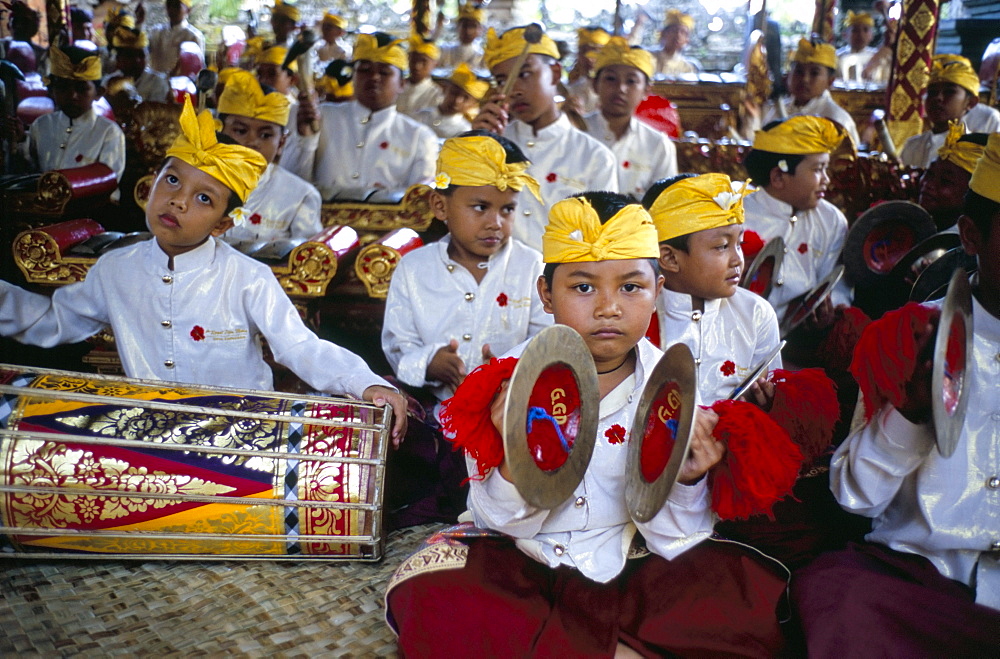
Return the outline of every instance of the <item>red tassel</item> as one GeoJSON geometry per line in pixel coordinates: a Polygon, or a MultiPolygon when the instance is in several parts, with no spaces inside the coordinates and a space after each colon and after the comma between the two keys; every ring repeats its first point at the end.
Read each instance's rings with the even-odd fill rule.
{"type": "Polygon", "coordinates": [[[834,426],[839,419],[840,409],[835,383],[819,368],[809,368],[797,371],[778,369],[772,372],[769,379],[775,386],[775,393],[770,411],[768,416],[786,431],[789,436],[801,449],[806,463],[810,463],[816,458],[825,453],[832,441],[834,426]]]}
{"type": "Polygon", "coordinates": [[[741,246],[744,258],[744,263],[747,265],[751,264],[758,254],[765,247],[765,242],[756,232],[749,230],[744,230],[741,246]]]}
{"type": "Polygon", "coordinates": [[[499,359],[491,359],[489,363],[476,368],[465,379],[452,397],[443,403],[440,415],[440,419],[444,436],[454,444],[455,450],[462,449],[476,461],[478,472],[472,478],[483,478],[491,469],[501,465],[504,458],[503,439],[491,420],[491,404],[503,382],[511,377],[518,360],[513,357],[499,359]]]}
{"type": "Polygon", "coordinates": [[[723,460],[709,472],[709,484],[712,494],[712,508],[722,520],[743,519],[762,513],[773,519],[772,509],[775,503],[791,493],[802,463],[802,453],[784,430],[755,405],[743,401],[721,400],[710,406],[720,417],[713,434],[717,439],[726,443],[727,452],[723,460]]]}
{"type": "Polygon", "coordinates": [[[855,349],[850,371],[858,383],[864,401],[866,420],[870,418],[888,402],[898,408],[906,405],[906,387],[917,366],[917,347],[927,325],[940,314],[938,309],[911,302],[901,308],[887,313],[879,319],[870,323],[863,333],[855,349]]]}
{"type": "Polygon", "coordinates": [[[824,366],[831,371],[837,371],[846,372],[850,366],[855,348],[864,330],[872,321],[864,312],[853,306],[838,308],[836,314],[836,319],[828,334],[818,348],[817,353],[823,361],[824,366]]]}

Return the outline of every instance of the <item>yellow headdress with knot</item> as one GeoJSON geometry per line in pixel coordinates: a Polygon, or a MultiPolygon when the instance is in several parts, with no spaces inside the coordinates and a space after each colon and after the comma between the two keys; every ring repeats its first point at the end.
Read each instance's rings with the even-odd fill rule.
{"type": "Polygon", "coordinates": [[[293,21],[298,22],[301,16],[300,11],[295,5],[286,3],[281,0],[276,0],[271,10],[271,16],[283,16],[293,21]]]}
{"type": "Polygon", "coordinates": [[[549,220],[542,238],[543,262],[548,263],[571,263],[637,259],[660,257],[656,229],[647,211],[640,204],[629,204],[602,225],[598,214],[589,201],[581,197],[572,197],[556,203],[549,211],[549,220]]]}
{"type": "Polygon", "coordinates": [[[870,27],[874,27],[875,22],[872,16],[866,12],[861,12],[855,13],[848,9],[844,21],[844,25],[850,27],[858,25],[870,27]]]}
{"type": "Polygon", "coordinates": [[[655,63],[653,55],[649,52],[639,47],[631,47],[623,37],[614,37],[598,52],[593,71],[598,72],[606,66],[619,64],[635,68],[643,72],[648,80],[652,80],[655,70],[655,63]]]}
{"type": "Polygon", "coordinates": [[[78,64],[74,64],[66,53],[59,47],[54,46],[49,48],[50,68],[51,76],[78,81],[99,81],[102,76],[102,70],[100,57],[98,53],[83,58],[78,64]]]}
{"type": "Polygon", "coordinates": [[[347,25],[347,21],[342,17],[329,11],[325,12],[321,22],[323,24],[333,25],[341,29],[346,29],[347,25]]]}
{"type": "Polygon", "coordinates": [[[532,45],[524,39],[525,27],[513,28],[498,36],[494,29],[490,28],[487,33],[484,61],[487,67],[492,70],[496,65],[519,56],[527,44],[529,54],[536,54],[549,56],[557,60],[560,59],[560,53],[555,43],[548,35],[542,34],[540,42],[532,45]]]}
{"type": "Polygon", "coordinates": [[[468,65],[463,62],[458,65],[448,79],[453,84],[459,87],[468,94],[477,100],[481,100],[485,96],[489,89],[489,83],[478,78],[468,65]]]}
{"type": "Polygon", "coordinates": [[[942,82],[953,83],[965,89],[973,95],[978,95],[980,87],[980,81],[978,75],[967,58],[958,55],[945,54],[933,56],[928,85],[942,82]]]}
{"type": "Polygon", "coordinates": [[[666,12],[665,21],[665,26],[668,27],[675,25],[680,25],[686,28],[690,31],[694,29],[695,25],[695,22],[693,17],[677,9],[670,9],[666,12]]]}
{"type": "Polygon", "coordinates": [[[811,41],[808,39],[803,38],[799,40],[798,46],[792,59],[793,62],[804,64],[815,63],[833,69],[837,68],[838,59],[834,48],[832,45],[819,41],[811,41]]]}
{"type": "Polygon", "coordinates": [[[756,130],[753,146],[754,149],[778,154],[801,155],[832,152],[840,145],[846,135],[845,130],[829,119],[808,115],[790,117],[768,130],[756,130]]]}
{"type": "Polygon", "coordinates": [[[179,120],[181,131],[171,147],[167,150],[165,156],[179,159],[215,178],[235,193],[243,203],[257,184],[267,165],[263,155],[248,147],[218,143],[216,132],[216,121],[207,110],[196,116],[190,98],[186,98],[179,120]]]}
{"type": "Polygon", "coordinates": [[[987,145],[982,156],[976,166],[968,187],[974,192],[993,201],[1000,203],[1000,133],[994,133],[989,136],[987,145]]]}
{"type": "Polygon", "coordinates": [[[458,20],[471,20],[481,24],[485,22],[485,10],[477,6],[470,2],[467,2],[459,6],[458,20]]]}
{"type": "Polygon", "coordinates": [[[444,189],[452,185],[466,187],[493,186],[502,191],[509,188],[520,192],[525,186],[541,202],[539,183],[526,171],[530,162],[506,163],[506,151],[497,140],[489,136],[477,135],[478,136],[455,137],[447,139],[442,146],[437,159],[435,185],[436,189],[444,189]]]}
{"type": "Polygon", "coordinates": [[[744,182],[738,192],[734,191],[733,182],[726,174],[710,173],[677,181],[662,191],[648,210],[655,225],[659,242],[697,232],[745,222],[743,200],[749,190],[749,181],[744,182]]]}
{"type": "Polygon", "coordinates": [[[127,6],[123,5],[119,5],[111,8],[106,12],[104,24],[106,30],[113,30],[114,28],[121,27],[132,29],[136,29],[136,24],[134,16],[130,13],[127,6]]]}
{"type": "Polygon", "coordinates": [[[290,101],[286,95],[278,92],[273,92],[265,95],[257,78],[248,71],[237,69],[229,75],[223,91],[219,98],[217,110],[219,114],[232,114],[274,123],[284,127],[288,122],[290,111],[290,101]]]}
{"type": "Polygon", "coordinates": [[[404,72],[408,67],[408,61],[406,51],[399,45],[404,41],[399,39],[393,40],[380,48],[376,37],[372,34],[358,34],[353,52],[353,61],[363,60],[392,65],[404,72]]]}
{"type": "Polygon", "coordinates": [[[112,35],[111,45],[113,48],[136,49],[143,49],[147,48],[149,43],[148,38],[145,32],[122,26],[117,26],[112,35]]]}
{"type": "Polygon", "coordinates": [[[984,153],[985,147],[970,141],[961,141],[961,137],[966,133],[965,125],[959,120],[953,120],[949,125],[945,141],[938,151],[938,159],[954,163],[972,175],[977,163],[984,153]]]}
{"type": "MultiPolygon", "coordinates": [[[[255,65],[266,64],[271,64],[279,67],[283,65],[288,53],[288,49],[284,46],[275,45],[264,50],[255,58],[255,65]]],[[[298,69],[296,60],[292,60],[286,68],[293,72],[297,72],[298,69]]]]}
{"type": "Polygon", "coordinates": [[[611,35],[603,28],[599,27],[588,28],[584,27],[577,30],[577,34],[578,48],[581,50],[587,47],[602,47],[608,43],[611,39],[611,35]]]}
{"type": "Polygon", "coordinates": [[[433,41],[427,40],[421,35],[417,33],[412,33],[408,41],[410,51],[424,55],[432,59],[436,60],[440,59],[441,53],[440,49],[433,41]]]}

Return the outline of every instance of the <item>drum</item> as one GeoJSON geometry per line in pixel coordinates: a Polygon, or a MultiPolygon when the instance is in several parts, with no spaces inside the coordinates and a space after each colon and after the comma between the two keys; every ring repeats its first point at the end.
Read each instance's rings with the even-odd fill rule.
{"type": "Polygon", "coordinates": [[[378,560],[383,556],[382,499],[391,413],[366,403],[352,400],[193,386],[0,365],[0,553],[18,557],[222,559],[343,559],[378,560]]]}

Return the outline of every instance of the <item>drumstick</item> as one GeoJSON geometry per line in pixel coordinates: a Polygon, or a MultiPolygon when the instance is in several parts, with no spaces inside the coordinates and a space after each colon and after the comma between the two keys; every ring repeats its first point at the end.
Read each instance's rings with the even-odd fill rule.
{"type": "Polygon", "coordinates": [[[501,89],[501,94],[505,99],[510,91],[528,55],[531,46],[540,42],[544,33],[542,27],[536,23],[532,23],[524,28],[523,36],[526,42],[521,52],[517,57],[511,70],[501,89]]]}

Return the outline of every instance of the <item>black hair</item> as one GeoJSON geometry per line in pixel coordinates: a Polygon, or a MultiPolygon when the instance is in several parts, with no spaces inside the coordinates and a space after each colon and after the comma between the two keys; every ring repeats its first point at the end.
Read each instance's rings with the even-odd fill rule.
{"type": "Polygon", "coordinates": [[[93,13],[80,7],[70,7],[70,19],[72,25],[81,25],[89,22],[93,23],[93,13]]]}
{"type": "MultiPolygon", "coordinates": [[[[505,137],[486,130],[477,129],[463,132],[456,136],[460,138],[465,137],[474,137],[479,136],[492,138],[501,145],[505,153],[505,163],[510,164],[528,162],[528,158],[516,143],[505,137]]],[[[450,185],[448,187],[437,191],[444,196],[450,196],[458,186],[450,185]]]]}
{"type": "MultiPolygon", "coordinates": [[[[658,180],[649,188],[643,197],[642,202],[643,207],[649,210],[663,191],[679,181],[698,176],[694,173],[682,173],[674,176],[658,180]]],[[[681,251],[688,252],[690,233],[666,240],[662,243],[681,251]]]]}
{"type": "Polygon", "coordinates": [[[84,59],[98,55],[98,51],[71,45],[69,45],[59,47],[62,51],[69,59],[73,65],[79,65],[84,59]]]}
{"type": "Polygon", "coordinates": [[[970,189],[966,193],[964,201],[964,214],[970,218],[978,230],[983,240],[987,240],[991,233],[993,223],[1000,215],[1000,203],[977,193],[970,189]]]}
{"type": "Polygon", "coordinates": [[[392,36],[384,32],[375,32],[370,35],[375,38],[378,47],[382,48],[386,46],[396,39],[392,36]]]}
{"type": "Polygon", "coordinates": [[[970,142],[980,146],[986,147],[990,133],[969,133],[960,137],[958,141],[961,142],[970,142]]]}
{"type": "MultiPolygon", "coordinates": [[[[589,202],[597,214],[600,222],[603,225],[627,206],[635,203],[631,197],[619,193],[607,191],[589,191],[573,195],[568,198],[582,198],[589,202]]],[[[559,263],[545,263],[542,275],[547,287],[551,288],[555,270],[559,263]]],[[[646,261],[651,265],[655,278],[660,277],[660,269],[658,259],[649,257],[646,261]]]]}
{"type": "Polygon", "coordinates": [[[339,85],[343,86],[352,80],[353,76],[353,68],[350,63],[345,60],[339,59],[331,62],[324,70],[324,75],[337,81],[339,85]]]}
{"type": "MultiPolygon", "coordinates": [[[[235,191],[230,190],[230,196],[224,214],[228,216],[230,212],[244,203],[236,193],[235,191]]],[[[216,138],[219,143],[229,145],[238,145],[237,141],[231,137],[220,132],[216,132],[216,138]]]]}

